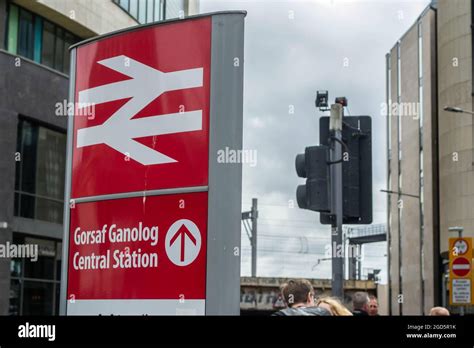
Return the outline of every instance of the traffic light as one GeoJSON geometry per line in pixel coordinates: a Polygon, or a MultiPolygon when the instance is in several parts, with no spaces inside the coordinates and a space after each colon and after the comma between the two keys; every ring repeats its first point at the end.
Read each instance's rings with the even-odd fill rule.
{"type": "MultiPolygon", "coordinates": [[[[343,162],[342,170],[343,174],[343,224],[368,224],[372,223],[372,164],[371,131],[371,120],[370,116],[350,116],[348,117],[343,117],[342,140],[345,145],[342,158],[343,162]]],[[[329,117],[320,117],[320,141],[322,145],[329,146],[330,144],[329,117]]],[[[333,224],[335,217],[329,214],[320,214],[320,222],[323,224],[333,224]]]]}
{"type": "MultiPolygon", "coordinates": [[[[372,224],[372,160],[371,137],[371,118],[367,116],[343,117],[342,138],[344,145],[342,159],[343,193],[343,224],[372,224]]],[[[320,223],[325,224],[335,224],[335,216],[331,209],[331,195],[330,158],[331,134],[329,128],[329,117],[320,117],[320,145],[307,147],[304,154],[296,155],[295,165],[298,176],[307,179],[305,185],[298,185],[296,195],[299,208],[320,212],[320,223]]]]}
{"type": "Polygon", "coordinates": [[[330,212],[330,196],[329,173],[329,165],[327,164],[329,156],[329,150],[328,146],[312,146],[306,148],[304,154],[297,154],[295,161],[296,171],[299,177],[307,178],[305,185],[298,185],[296,195],[299,208],[322,212],[330,212]]]}

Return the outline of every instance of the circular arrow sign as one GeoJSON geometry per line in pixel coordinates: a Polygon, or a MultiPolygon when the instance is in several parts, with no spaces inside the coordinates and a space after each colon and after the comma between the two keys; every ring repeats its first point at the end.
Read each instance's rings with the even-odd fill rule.
{"type": "Polygon", "coordinates": [[[469,260],[463,257],[459,257],[454,260],[452,264],[452,271],[456,276],[463,277],[467,275],[470,271],[471,266],[469,260]]]}
{"type": "Polygon", "coordinates": [[[173,223],[167,231],[165,242],[165,248],[169,259],[175,264],[179,266],[187,266],[195,260],[199,253],[201,245],[201,235],[197,226],[191,220],[185,219],[180,219],[173,223]]]}
{"type": "Polygon", "coordinates": [[[468,245],[466,241],[462,239],[459,239],[455,241],[454,246],[455,253],[460,256],[466,254],[468,250],[468,245]]]}

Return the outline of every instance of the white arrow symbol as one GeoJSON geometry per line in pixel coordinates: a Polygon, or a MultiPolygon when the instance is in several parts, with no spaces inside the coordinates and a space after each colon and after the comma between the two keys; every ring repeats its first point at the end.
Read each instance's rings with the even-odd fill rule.
{"type": "Polygon", "coordinates": [[[123,55],[100,61],[98,63],[130,77],[130,79],[84,90],[79,92],[79,105],[99,104],[120,99],[131,98],[106,121],[102,125],[79,129],[77,133],[77,148],[99,144],[105,144],[145,165],[159,164],[176,162],[176,160],[137,142],[133,139],[142,137],[183,132],[202,130],[202,110],[153,116],[136,119],[131,118],[164,92],[199,87],[203,85],[203,68],[199,68],[166,73],[162,72],[123,55]]]}

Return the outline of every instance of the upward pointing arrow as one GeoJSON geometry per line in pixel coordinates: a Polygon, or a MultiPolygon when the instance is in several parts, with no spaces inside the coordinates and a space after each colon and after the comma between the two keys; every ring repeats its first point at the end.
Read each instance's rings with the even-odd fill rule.
{"type": "Polygon", "coordinates": [[[203,85],[203,68],[199,68],[166,73],[160,71],[126,56],[121,55],[100,61],[98,63],[130,77],[130,79],[88,89],[79,92],[79,105],[99,104],[127,98],[131,98],[106,121],[102,125],[79,129],[77,133],[77,148],[103,143],[145,165],[159,164],[176,162],[176,160],[137,142],[132,139],[149,136],[202,130],[202,110],[153,116],[136,119],[131,119],[151,102],[165,92],[169,91],[199,87],[203,85]]]}
{"type": "Polygon", "coordinates": [[[180,242],[180,261],[183,262],[185,261],[185,240],[186,236],[190,239],[193,244],[196,246],[197,242],[194,236],[189,231],[185,225],[183,224],[173,236],[170,241],[170,246],[174,244],[178,237],[181,237],[180,242]]]}

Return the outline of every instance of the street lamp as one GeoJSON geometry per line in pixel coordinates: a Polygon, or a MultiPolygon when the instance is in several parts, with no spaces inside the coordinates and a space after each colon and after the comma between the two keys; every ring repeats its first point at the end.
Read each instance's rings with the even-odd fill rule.
{"type": "Polygon", "coordinates": [[[472,111],[465,110],[461,108],[457,107],[449,106],[445,106],[444,109],[446,111],[456,113],[465,113],[469,114],[474,115],[474,112],[472,111]]]}
{"type": "Polygon", "coordinates": [[[463,227],[456,226],[454,227],[449,227],[448,230],[450,232],[456,232],[458,233],[458,237],[461,238],[462,238],[462,233],[464,229],[463,227]]]}
{"type": "Polygon", "coordinates": [[[407,196],[420,199],[419,198],[421,197],[418,195],[417,195],[405,193],[398,191],[384,190],[382,189],[379,191],[384,193],[391,194],[396,194],[402,196],[407,196]]]}
{"type": "Polygon", "coordinates": [[[465,110],[459,107],[447,106],[446,105],[443,109],[446,111],[456,113],[463,113],[473,115],[473,149],[472,164],[474,167],[474,113],[473,111],[465,110]]]}

